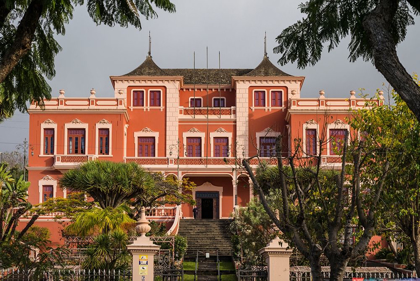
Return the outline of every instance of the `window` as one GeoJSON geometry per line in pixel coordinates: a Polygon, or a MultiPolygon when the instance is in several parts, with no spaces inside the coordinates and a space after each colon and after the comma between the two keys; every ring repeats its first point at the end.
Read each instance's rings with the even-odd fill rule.
{"type": "Polygon", "coordinates": [[[254,94],[254,106],[257,107],[265,107],[265,91],[255,91],[254,94]]]}
{"type": "Polygon", "coordinates": [[[44,155],[54,155],[54,129],[44,129],[44,155]]]}
{"type": "Polygon", "coordinates": [[[214,157],[228,157],[228,138],[226,137],[215,137],[214,140],[214,157]]]}
{"type": "Polygon", "coordinates": [[[282,91],[271,91],[271,107],[281,107],[282,105],[282,91]]]}
{"type": "Polygon", "coordinates": [[[144,91],[142,90],[140,91],[133,91],[133,106],[144,106],[144,91]]]}
{"type": "Polygon", "coordinates": [[[99,141],[98,145],[99,149],[99,154],[102,155],[109,155],[109,129],[99,129],[98,131],[99,137],[99,141]]]}
{"type": "Polygon", "coordinates": [[[347,131],[346,129],[330,129],[330,155],[339,155],[341,154],[345,139],[345,135],[347,131]]]}
{"type": "Polygon", "coordinates": [[[225,107],[225,98],[214,98],[213,101],[213,107],[225,107]]]}
{"type": "Polygon", "coordinates": [[[201,107],[202,105],[202,99],[200,98],[190,98],[190,107],[201,107]]]}
{"type": "Polygon", "coordinates": [[[150,106],[161,106],[161,91],[150,91],[150,106]]]}
{"type": "Polygon", "coordinates": [[[42,193],[43,198],[43,202],[46,202],[48,199],[53,197],[53,186],[51,185],[43,185],[42,188],[43,189],[42,193]]]}
{"type": "Polygon", "coordinates": [[[309,155],[316,155],[317,153],[317,142],[316,129],[306,129],[306,154],[309,155]]]}
{"type": "Polygon", "coordinates": [[[188,137],[187,140],[187,157],[201,157],[201,138],[199,137],[188,137]]]}
{"type": "Polygon", "coordinates": [[[138,140],[138,157],[155,157],[155,138],[153,137],[139,137],[138,140]]]}
{"type": "Polygon", "coordinates": [[[260,137],[260,156],[263,157],[271,157],[276,155],[275,147],[276,141],[276,137],[260,137]]]}
{"type": "Polygon", "coordinates": [[[68,129],[68,154],[85,154],[85,129],[68,129]]]}

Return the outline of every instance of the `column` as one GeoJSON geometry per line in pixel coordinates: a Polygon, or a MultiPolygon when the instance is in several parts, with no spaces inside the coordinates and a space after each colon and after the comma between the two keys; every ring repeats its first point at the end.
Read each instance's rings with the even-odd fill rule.
{"type": "Polygon", "coordinates": [[[268,281],[285,280],[289,280],[290,276],[290,264],[289,260],[292,253],[292,249],[289,249],[289,245],[278,237],[276,237],[266,247],[261,249],[259,252],[263,257],[265,259],[268,266],[268,281]]]}
{"type": "Polygon", "coordinates": [[[145,215],[145,209],[143,206],[141,209],[141,215],[140,219],[137,223],[136,230],[140,234],[132,244],[127,246],[128,250],[132,253],[133,258],[132,269],[133,281],[154,281],[154,257],[157,252],[160,248],[160,246],[154,244],[145,234],[150,231],[151,227],[150,227],[145,215]]]}

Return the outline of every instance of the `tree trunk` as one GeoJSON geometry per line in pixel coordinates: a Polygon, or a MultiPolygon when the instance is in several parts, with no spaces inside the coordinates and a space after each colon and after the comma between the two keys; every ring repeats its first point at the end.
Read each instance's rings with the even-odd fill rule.
{"type": "Polygon", "coordinates": [[[396,49],[396,44],[390,31],[393,19],[398,7],[399,1],[393,0],[381,0],[373,11],[364,19],[363,24],[371,45],[375,66],[407,104],[411,111],[415,114],[416,118],[420,121],[420,88],[415,82],[411,76],[406,70],[399,60],[396,49]]]}
{"type": "Polygon", "coordinates": [[[346,270],[346,267],[348,263],[349,259],[345,258],[340,255],[334,255],[330,260],[329,258],[330,268],[330,281],[342,281],[344,278],[346,270]]]}
{"type": "Polygon", "coordinates": [[[6,51],[0,61],[0,83],[4,83],[3,82],[13,69],[19,62],[29,51],[31,49],[31,45],[35,35],[34,35],[44,8],[44,0],[33,0],[29,5],[16,31],[16,35],[14,41],[6,51]]]}
{"type": "Polygon", "coordinates": [[[411,237],[411,240],[414,251],[414,255],[415,267],[417,274],[418,277],[420,273],[420,239],[419,234],[420,230],[417,226],[416,229],[413,231],[414,237],[411,237]]]}
{"type": "Polygon", "coordinates": [[[322,275],[322,272],[320,262],[320,257],[318,256],[312,255],[310,259],[309,258],[310,263],[312,279],[310,280],[315,281],[323,281],[324,279],[322,275]]]}

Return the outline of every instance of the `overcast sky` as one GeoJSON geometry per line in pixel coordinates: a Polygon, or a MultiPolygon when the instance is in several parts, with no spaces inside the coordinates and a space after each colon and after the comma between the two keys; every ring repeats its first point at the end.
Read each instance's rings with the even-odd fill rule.
{"type": "MultiPolygon", "coordinates": [[[[75,8],[73,20],[66,26],[66,34],[57,38],[63,49],[56,58],[56,76],[50,83],[53,97],[57,97],[60,89],[64,89],[66,97],[88,97],[91,88],[96,88],[97,97],[109,97],[114,95],[109,76],[122,75],[131,71],[143,62],[148,52],[148,31],[152,36],[152,56],[157,65],[163,68],[193,68],[193,52],[196,51],[196,68],[206,68],[206,47],[209,47],[209,68],[218,68],[218,52],[221,51],[221,68],[254,68],[262,61],[263,54],[264,32],[267,32],[267,49],[270,60],[285,72],[293,75],[306,77],[300,97],[317,97],[319,90],[323,89],[327,97],[348,97],[350,90],[364,88],[366,93],[373,93],[386,82],[370,62],[364,62],[360,60],[355,63],[350,63],[347,58],[349,53],[347,49],[348,39],[342,42],[339,47],[330,53],[324,52],[321,61],[315,66],[300,70],[293,63],[281,67],[276,63],[280,56],[271,52],[276,45],[275,39],[282,30],[303,17],[297,6],[300,1],[292,0],[228,0],[202,0],[198,1],[172,0],[176,5],[177,12],[171,14],[158,10],[159,17],[148,21],[143,18],[141,32],[132,27],[127,28],[102,26],[96,26],[88,15],[85,6],[75,8]]],[[[14,150],[16,145],[28,137],[28,114],[18,114],[0,125],[0,152],[14,150]]],[[[409,73],[418,72],[420,67],[419,43],[420,25],[410,27],[406,40],[398,48],[399,57],[409,73]]]]}

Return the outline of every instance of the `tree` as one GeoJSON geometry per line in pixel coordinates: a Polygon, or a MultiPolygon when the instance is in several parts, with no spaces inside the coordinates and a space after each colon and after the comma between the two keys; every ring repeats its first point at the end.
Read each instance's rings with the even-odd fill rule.
{"type": "MultiPolygon", "coordinates": [[[[394,92],[392,92],[393,101],[393,105],[373,106],[371,110],[364,110],[356,113],[352,125],[356,129],[366,132],[365,141],[374,145],[388,148],[391,169],[386,179],[387,190],[381,197],[381,202],[383,202],[384,216],[383,220],[390,226],[395,226],[397,230],[401,230],[409,239],[413,248],[416,271],[420,273],[420,161],[420,152],[418,148],[420,141],[420,123],[409,109],[406,103],[394,92]]],[[[418,81],[416,76],[414,81],[418,81]]]]}
{"type": "Polygon", "coordinates": [[[106,209],[108,207],[115,208],[124,203],[128,203],[132,200],[144,193],[145,189],[154,185],[153,178],[143,169],[135,163],[119,163],[107,161],[90,161],[73,170],[66,172],[60,180],[60,185],[65,188],[69,188],[73,191],[87,192],[102,209],[106,209]]]}
{"type": "MultiPolygon", "coordinates": [[[[34,101],[43,107],[43,99],[51,99],[50,88],[44,77],[50,79],[55,76],[54,58],[61,48],[53,36],[57,34],[65,35],[65,25],[72,19],[74,6],[84,4],[85,0],[65,0],[61,1],[51,0],[5,0],[0,2],[0,31],[2,35],[0,39],[0,121],[13,115],[14,110],[18,109],[23,112],[27,110],[27,101],[34,101]]],[[[110,26],[117,24],[123,27],[130,25],[141,29],[140,14],[147,19],[158,16],[152,6],[171,12],[175,12],[175,6],[168,0],[144,0],[134,1],[128,0],[124,1],[106,0],[87,0],[86,5],[89,14],[96,24],[104,24],[110,26]]]]}
{"type": "MultiPolygon", "coordinates": [[[[265,211],[261,203],[257,200],[253,200],[248,203],[247,208],[238,209],[234,214],[234,219],[230,225],[230,230],[232,233],[232,239],[235,257],[240,259],[242,265],[246,266],[261,265],[262,263],[262,258],[258,251],[265,246],[276,237],[279,233],[274,227],[272,221],[265,211]]],[[[268,200],[272,199],[272,196],[268,196],[268,200]]]]}
{"type": "Polygon", "coordinates": [[[418,16],[420,12],[420,2],[416,0],[361,0],[351,1],[341,0],[337,1],[319,0],[309,0],[299,6],[301,11],[306,17],[285,29],[276,39],[279,45],[273,49],[275,53],[282,53],[279,63],[283,65],[289,62],[297,62],[298,67],[302,68],[316,63],[320,60],[324,42],[328,44],[328,52],[335,48],[345,36],[351,35],[351,40],[349,46],[350,53],[349,58],[352,62],[360,57],[366,61],[372,61],[378,70],[399,94],[420,122],[420,88],[407,72],[397,56],[396,45],[403,41],[406,35],[408,26],[414,24],[414,16],[418,16]]]}
{"type": "MultiPolygon", "coordinates": [[[[300,140],[295,140],[294,149],[287,158],[282,157],[282,136],[278,138],[276,146],[276,156],[279,166],[270,168],[262,165],[257,172],[257,179],[254,175],[246,159],[243,163],[259,195],[262,204],[269,217],[288,239],[291,244],[310,262],[313,280],[323,280],[321,273],[320,258],[323,253],[329,261],[331,273],[330,280],[343,280],[345,269],[349,261],[364,255],[375,228],[377,206],[384,187],[386,177],[389,170],[389,165],[385,148],[373,146],[367,146],[356,138],[349,147],[347,131],[345,140],[342,144],[338,140],[319,137],[319,155],[306,155],[302,148],[300,140]],[[332,145],[337,154],[342,153],[340,170],[323,170],[321,166],[323,152],[327,145],[332,145]],[[269,192],[277,197],[274,208],[280,211],[278,220],[266,198],[269,192]]],[[[324,131],[320,136],[327,136],[324,131]]]]}

